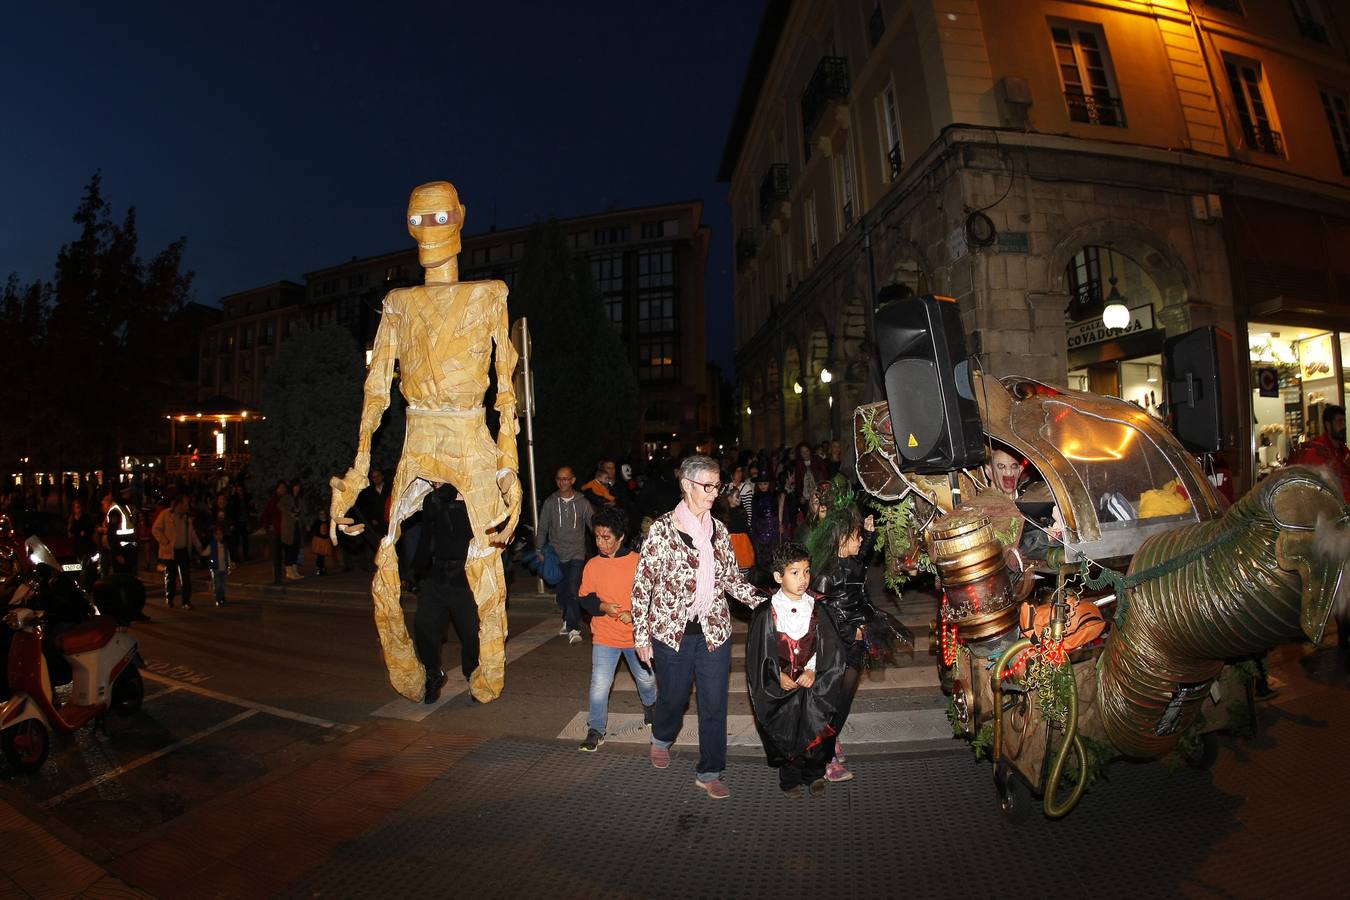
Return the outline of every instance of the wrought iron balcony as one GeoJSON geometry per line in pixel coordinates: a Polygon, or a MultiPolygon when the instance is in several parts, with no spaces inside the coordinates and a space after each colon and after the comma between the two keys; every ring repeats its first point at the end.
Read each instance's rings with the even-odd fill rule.
{"type": "Polygon", "coordinates": [[[787,164],[771,164],[765,175],[760,188],[760,208],[762,220],[766,224],[771,221],[777,204],[788,199],[790,191],[789,169],[787,164]]]}
{"type": "Polygon", "coordinates": [[[1299,33],[1304,37],[1324,44],[1329,43],[1329,36],[1326,27],[1319,22],[1295,13],[1294,17],[1299,33]]]}
{"type": "Polygon", "coordinates": [[[879,3],[875,7],[868,20],[867,29],[868,40],[870,49],[875,49],[884,34],[885,28],[885,22],[884,15],[879,3]]]}
{"type": "Polygon", "coordinates": [[[1065,91],[1065,96],[1072,121],[1100,125],[1119,127],[1126,127],[1122,103],[1118,97],[1099,97],[1074,91],[1065,91]]]}
{"type": "Polygon", "coordinates": [[[811,79],[801,97],[801,109],[804,133],[809,137],[814,131],[830,102],[847,98],[850,88],[848,67],[846,58],[826,56],[821,59],[811,79]]]}
{"type": "Polygon", "coordinates": [[[1248,148],[1255,151],[1277,156],[1284,157],[1285,155],[1281,134],[1267,128],[1244,126],[1244,138],[1248,148]]]}
{"type": "Polygon", "coordinates": [[[900,144],[897,142],[889,149],[888,158],[890,164],[891,180],[893,181],[899,178],[903,165],[903,156],[900,144]]]}

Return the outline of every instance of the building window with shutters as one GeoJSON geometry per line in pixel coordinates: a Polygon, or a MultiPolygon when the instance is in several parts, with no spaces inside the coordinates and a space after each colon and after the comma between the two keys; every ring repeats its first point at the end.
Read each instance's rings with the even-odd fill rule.
{"type": "Polygon", "coordinates": [[[1346,94],[1323,89],[1319,92],[1332,137],[1342,174],[1350,176],[1350,101],[1346,94]]]}
{"type": "Polygon", "coordinates": [[[1053,45],[1065,99],[1070,118],[1074,122],[1124,128],[1126,124],[1121,100],[1116,83],[1104,32],[1099,25],[1088,23],[1052,21],[1051,30],[1053,45]]]}
{"type": "Polygon", "coordinates": [[[898,180],[903,164],[900,129],[894,84],[887,85],[879,97],[878,102],[883,180],[888,182],[898,180]]]}
{"type": "Polygon", "coordinates": [[[851,147],[846,146],[837,156],[836,175],[840,214],[840,235],[852,226],[856,218],[856,211],[857,207],[852,166],[851,147]]]}
{"type": "Polygon", "coordinates": [[[1276,128],[1273,105],[1267,92],[1261,63],[1224,53],[1224,66],[1245,145],[1251,150],[1281,157],[1285,155],[1281,133],[1276,128]]]}

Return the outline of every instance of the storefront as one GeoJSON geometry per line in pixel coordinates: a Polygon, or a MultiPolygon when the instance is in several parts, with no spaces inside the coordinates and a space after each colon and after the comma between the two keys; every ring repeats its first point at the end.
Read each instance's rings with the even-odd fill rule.
{"type": "Polygon", "coordinates": [[[1163,394],[1161,350],[1165,334],[1156,321],[1155,311],[1160,299],[1159,289],[1149,274],[1130,257],[1110,247],[1087,246],[1075,257],[1066,274],[1072,297],[1069,310],[1071,321],[1066,327],[1069,388],[1124,399],[1159,417],[1163,394]],[[1128,325],[1110,329],[1103,320],[1103,308],[1110,303],[1120,303],[1129,310],[1128,325]]]}
{"type": "Polygon", "coordinates": [[[1299,443],[1322,434],[1322,410],[1329,405],[1344,406],[1346,391],[1344,360],[1350,357],[1350,332],[1327,331],[1311,327],[1252,322],[1247,325],[1248,358],[1252,379],[1251,398],[1258,478],[1286,462],[1299,443]]]}

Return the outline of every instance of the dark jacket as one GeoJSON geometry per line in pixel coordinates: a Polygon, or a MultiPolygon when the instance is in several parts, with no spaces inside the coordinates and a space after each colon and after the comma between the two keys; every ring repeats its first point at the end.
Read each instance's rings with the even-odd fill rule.
{"type": "Polygon", "coordinates": [[[452,585],[467,588],[465,568],[472,531],[465,502],[456,498],[457,490],[449,484],[440,487],[427,496],[422,508],[422,521],[419,539],[413,561],[413,573],[419,580],[428,578],[452,585]]]}
{"type": "Polygon", "coordinates": [[[847,558],[834,557],[812,580],[811,590],[819,596],[819,601],[828,611],[844,644],[851,645],[856,639],[857,629],[876,617],[876,610],[867,595],[865,584],[867,566],[870,559],[873,533],[864,532],[863,550],[856,556],[847,558]]]}

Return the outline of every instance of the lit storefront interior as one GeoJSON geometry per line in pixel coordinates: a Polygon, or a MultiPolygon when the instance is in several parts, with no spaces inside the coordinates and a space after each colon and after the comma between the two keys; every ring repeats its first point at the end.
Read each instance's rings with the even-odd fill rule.
{"type": "Polygon", "coordinates": [[[1300,442],[1320,435],[1322,431],[1321,412],[1328,405],[1343,405],[1346,387],[1343,360],[1350,351],[1350,332],[1334,332],[1310,327],[1251,322],[1247,328],[1255,452],[1258,477],[1283,464],[1300,442]]]}

